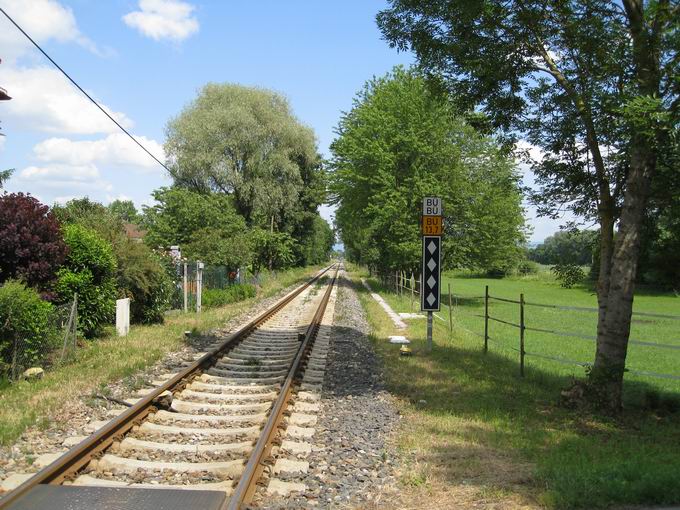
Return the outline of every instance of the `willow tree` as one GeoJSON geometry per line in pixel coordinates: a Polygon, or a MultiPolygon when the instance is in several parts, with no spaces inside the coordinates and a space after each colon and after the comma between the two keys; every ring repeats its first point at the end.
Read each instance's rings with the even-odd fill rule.
{"type": "Polygon", "coordinates": [[[524,238],[521,199],[513,161],[505,157],[493,140],[482,136],[464,120],[448,97],[430,89],[420,73],[398,67],[386,76],[370,80],[356,97],[352,109],[342,116],[337,131],[338,136],[331,146],[332,154],[330,184],[331,197],[338,205],[336,222],[348,256],[381,271],[401,270],[418,271],[421,254],[419,219],[423,197],[430,195],[443,197],[445,218],[444,267],[467,267],[504,270],[516,264],[524,238]]]}
{"type": "Polygon", "coordinates": [[[544,214],[554,214],[561,208],[569,208],[582,217],[598,221],[601,233],[598,291],[599,310],[596,359],[590,377],[594,395],[613,410],[620,407],[642,226],[646,204],[660,165],[664,167],[670,141],[677,133],[680,104],[679,55],[680,6],[676,0],[441,0],[432,2],[390,0],[391,7],[378,15],[378,25],[391,45],[414,51],[422,68],[442,79],[470,107],[486,112],[493,126],[511,137],[520,135],[543,151],[544,156],[533,163],[541,189],[534,197],[544,214]]]}
{"type": "Polygon", "coordinates": [[[295,118],[286,99],[277,93],[264,89],[247,87],[234,84],[210,84],[204,86],[196,99],[167,125],[165,151],[168,157],[170,172],[177,185],[200,191],[222,192],[233,196],[238,212],[245,217],[249,225],[260,226],[272,230],[296,209],[304,183],[302,175],[308,167],[319,169],[319,161],[313,132],[295,118]]]}

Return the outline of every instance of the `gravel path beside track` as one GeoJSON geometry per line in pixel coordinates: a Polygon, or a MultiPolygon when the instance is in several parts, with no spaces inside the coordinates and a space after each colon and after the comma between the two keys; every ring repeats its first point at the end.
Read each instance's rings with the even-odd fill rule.
{"type": "Polygon", "coordinates": [[[395,508],[383,502],[393,500],[396,494],[396,459],[389,438],[400,418],[389,395],[383,388],[380,364],[368,338],[369,326],[357,295],[347,277],[339,279],[339,289],[323,388],[321,412],[311,441],[314,445],[312,452],[305,458],[310,464],[308,474],[289,475],[288,481],[305,483],[307,490],[302,494],[293,492],[289,497],[273,499],[260,490],[256,501],[258,508],[276,509],[287,508],[395,508]]]}

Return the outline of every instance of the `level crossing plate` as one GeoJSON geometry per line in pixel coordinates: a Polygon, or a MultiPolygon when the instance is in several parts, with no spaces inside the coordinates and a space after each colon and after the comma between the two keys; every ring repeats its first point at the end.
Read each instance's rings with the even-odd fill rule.
{"type": "Polygon", "coordinates": [[[437,236],[423,236],[422,248],[423,247],[421,282],[421,311],[440,311],[440,288],[441,256],[441,237],[437,236]]]}
{"type": "Polygon", "coordinates": [[[227,496],[223,491],[115,487],[74,486],[40,485],[36,486],[24,496],[10,505],[9,510],[165,510],[185,510],[190,509],[213,510],[220,510],[227,496]]]}

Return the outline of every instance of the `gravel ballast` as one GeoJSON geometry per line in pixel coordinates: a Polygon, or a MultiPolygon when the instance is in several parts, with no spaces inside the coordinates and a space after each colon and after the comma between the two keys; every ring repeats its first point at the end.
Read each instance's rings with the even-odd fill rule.
{"type": "Polygon", "coordinates": [[[258,508],[387,508],[380,503],[394,499],[396,492],[396,468],[394,451],[389,439],[399,420],[397,409],[382,383],[381,365],[368,336],[370,329],[356,292],[347,277],[339,279],[339,289],[323,386],[321,412],[314,430],[312,453],[305,458],[309,463],[308,474],[278,475],[279,480],[304,483],[308,489],[303,493],[293,493],[286,498],[265,496],[263,490],[258,491],[256,502],[258,508]]]}

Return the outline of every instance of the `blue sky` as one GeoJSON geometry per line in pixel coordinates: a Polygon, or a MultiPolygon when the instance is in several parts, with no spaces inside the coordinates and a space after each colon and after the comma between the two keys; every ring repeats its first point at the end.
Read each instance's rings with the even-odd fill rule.
{"type": "MultiPolygon", "coordinates": [[[[288,97],[298,118],[316,131],[320,151],[326,156],[341,111],[350,109],[353,97],[369,77],[383,74],[398,64],[410,65],[413,56],[390,49],[375,26],[375,14],[386,5],[383,1],[347,0],[340,2],[301,1],[269,1],[89,0],[0,0],[0,4],[75,80],[109,110],[161,160],[165,123],[183,108],[206,82],[234,82],[274,89],[288,97]]],[[[170,182],[163,169],[129,140],[50,65],[4,17],[0,16],[0,83],[14,99],[0,104],[0,118],[6,138],[0,137],[0,168],[15,167],[16,171],[6,188],[11,191],[26,191],[50,204],[85,195],[105,203],[117,198],[131,199],[138,205],[151,202],[150,191],[170,182]]],[[[534,228],[533,240],[540,240],[556,230],[560,222],[529,218],[534,228]]],[[[333,212],[325,207],[322,213],[328,219],[333,212]]]]}

